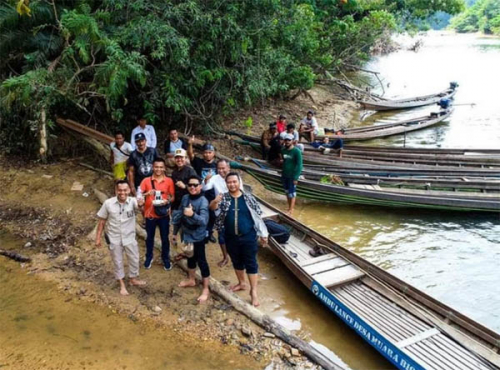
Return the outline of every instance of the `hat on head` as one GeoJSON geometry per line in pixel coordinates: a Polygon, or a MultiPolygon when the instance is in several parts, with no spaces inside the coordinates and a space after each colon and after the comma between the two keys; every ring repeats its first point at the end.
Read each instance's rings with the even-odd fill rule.
{"type": "Polygon", "coordinates": [[[180,149],[176,149],[174,153],[174,157],[180,156],[182,157],[186,157],[187,155],[187,154],[186,150],[179,148],[180,149]]]}
{"type": "Polygon", "coordinates": [[[285,134],[283,137],[284,140],[293,140],[294,138],[295,137],[291,134],[285,134]]]}
{"type": "Polygon", "coordinates": [[[275,128],[277,128],[277,126],[275,122],[271,122],[269,125],[269,127],[270,129],[275,128]]]}
{"type": "Polygon", "coordinates": [[[204,145],[202,149],[204,151],[215,151],[215,147],[211,144],[208,143],[204,145]]]}
{"type": "Polygon", "coordinates": [[[146,135],[145,137],[144,133],[137,133],[134,138],[135,142],[136,141],[146,140],[146,135]]]}

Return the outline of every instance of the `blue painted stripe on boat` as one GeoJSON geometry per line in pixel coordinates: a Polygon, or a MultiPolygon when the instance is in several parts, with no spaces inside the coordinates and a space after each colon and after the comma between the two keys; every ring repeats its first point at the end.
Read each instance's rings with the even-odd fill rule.
{"type": "Polygon", "coordinates": [[[351,310],[336,298],[334,294],[325,288],[314,279],[311,285],[311,290],[316,297],[359,335],[399,369],[404,370],[424,370],[425,368],[419,364],[412,358],[408,354],[404,352],[378,332],[351,310]]]}

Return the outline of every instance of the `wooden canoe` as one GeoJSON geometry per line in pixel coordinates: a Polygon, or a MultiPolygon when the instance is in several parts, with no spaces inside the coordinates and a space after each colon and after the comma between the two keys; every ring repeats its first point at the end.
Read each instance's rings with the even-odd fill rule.
{"type": "Polygon", "coordinates": [[[257,198],[261,204],[264,219],[272,219],[286,227],[292,232],[288,243],[280,244],[270,237],[269,246],[289,270],[311,291],[312,295],[321,301],[329,310],[400,370],[418,370],[427,369],[440,370],[463,369],[485,370],[500,369],[500,335],[367,261],[292,218],[287,216],[271,205],[257,198]],[[309,253],[316,247],[320,247],[325,254],[314,257],[309,253]]]}
{"type": "Polygon", "coordinates": [[[362,107],[367,110],[384,111],[406,109],[419,107],[438,103],[442,99],[451,99],[457,93],[455,88],[451,87],[436,94],[431,94],[422,96],[399,99],[383,99],[363,100],[359,101],[362,107]]]}
{"type": "MultiPolygon", "coordinates": [[[[297,195],[302,198],[323,202],[328,202],[393,207],[436,209],[451,211],[500,212],[500,197],[499,193],[487,194],[475,192],[450,192],[426,190],[400,189],[385,189],[375,186],[365,185],[361,187],[327,184],[306,179],[300,179],[297,186],[297,195]]],[[[242,169],[252,175],[268,189],[275,192],[284,193],[279,172],[274,170],[264,169],[243,165],[242,169]]]]}

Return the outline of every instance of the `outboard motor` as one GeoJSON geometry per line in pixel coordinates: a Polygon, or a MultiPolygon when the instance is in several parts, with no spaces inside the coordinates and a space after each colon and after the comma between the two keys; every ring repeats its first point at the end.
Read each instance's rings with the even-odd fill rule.
{"type": "Polygon", "coordinates": [[[443,98],[437,103],[442,109],[446,109],[445,110],[449,108],[451,104],[451,99],[447,98],[443,98]]]}
{"type": "Polygon", "coordinates": [[[454,90],[459,86],[458,82],[452,81],[454,82],[450,82],[450,87],[453,91],[454,90]]]}

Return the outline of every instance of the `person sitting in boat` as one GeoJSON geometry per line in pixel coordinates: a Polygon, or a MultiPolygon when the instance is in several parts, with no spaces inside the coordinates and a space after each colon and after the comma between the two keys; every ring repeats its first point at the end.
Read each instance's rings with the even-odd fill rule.
{"type": "Polygon", "coordinates": [[[268,154],[271,148],[270,141],[278,135],[277,127],[276,123],[273,122],[269,124],[269,129],[264,131],[262,134],[261,138],[261,142],[262,154],[264,160],[268,158],[268,154]]]}
{"type": "Polygon", "coordinates": [[[338,152],[338,156],[340,158],[342,157],[343,145],[343,141],[340,137],[332,141],[331,142],[329,136],[325,136],[322,142],[315,142],[311,143],[311,146],[318,149],[324,154],[329,154],[332,149],[338,152]]]}
{"type": "Polygon", "coordinates": [[[282,114],[280,114],[277,121],[276,122],[277,130],[279,134],[286,131],[287,124],[286,120],[286,116],[282,114]]]}
{"type": "Polygon", "coordinates": [[[295,124],[291,123],[289,123],[286,127],[286,131],[280,133],[280,139],[283,140],[286,134],[290,134],[294,136],[293,142],[294,146],[298,148],[302,152],[304,152],[304,145],[299,143],[299,134],[297,130],[295,128],[295,124]]]}
{"type": "Polygon", "coordinates": [[[303,136],[312,143],[315,139],[315,136],[318,135],[319,129],[319,127],[316,118],[314,117],[314,113],[311,109],[307,113],[306,117],[301,120],[301,124],[299,128],[299,132],[301,136],[303,136]]]}
{"type": "Polygon", "coordinates": [[[270,150],[269,150],[267,158],[268,162],[277,167],[281,167],[283,162],[283,159],[281,154],[281,150],[283,146],[284,142],[284,140],[279,136],[281,135],[278,135],[272,139],[270,143],[270,150]]]}

